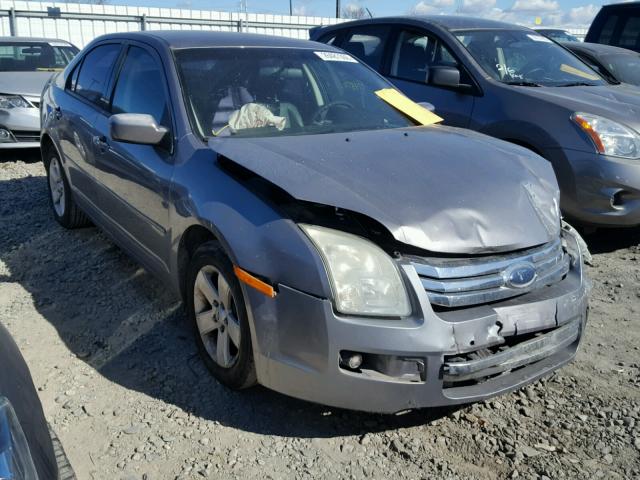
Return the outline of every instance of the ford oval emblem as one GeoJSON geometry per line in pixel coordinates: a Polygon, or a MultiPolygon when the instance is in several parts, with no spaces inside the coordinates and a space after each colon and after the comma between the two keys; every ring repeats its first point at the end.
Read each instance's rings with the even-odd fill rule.
{"type": "Polygon", "coordinates": [[[536,267],[530,263],[519,263],[509,267],[504,271],[503,276],[505,282],[508,287],[515,288],[525,288],[533,284],[537,277],[536,267]]]}

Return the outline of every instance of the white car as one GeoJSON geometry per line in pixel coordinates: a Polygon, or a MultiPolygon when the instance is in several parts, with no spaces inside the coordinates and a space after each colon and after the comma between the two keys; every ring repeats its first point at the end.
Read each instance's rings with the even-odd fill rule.
{"type": "Polygon", "coordinates": [[[0,149],[27,148],[39,148],[40,124],[39,106],[42,90],[53,73],[62,70],[79,51],[77,47],[65,41],[57,40],[20,37],[0,37],[0,149]]]}

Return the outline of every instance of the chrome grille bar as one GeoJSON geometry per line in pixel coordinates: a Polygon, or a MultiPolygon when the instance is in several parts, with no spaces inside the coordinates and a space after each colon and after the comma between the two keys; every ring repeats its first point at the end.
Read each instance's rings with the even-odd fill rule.
{"type": "Polygon", "coordinates": [[[560,239],[552,243],[521,252],[503,255],[478,258],[454,259],[412,258],[413,264],[429,297],[431,303],[445,307],[462,307],[491,302],[517,296],[559,281],[567,274],[570,268],[570,256],[564,252],[560,239]],[[514,287],[509,285],[505,277],[505,272],[509,267],[522,263],[532,264],[536,271],[535,281],[525,287],[514,287]]]}

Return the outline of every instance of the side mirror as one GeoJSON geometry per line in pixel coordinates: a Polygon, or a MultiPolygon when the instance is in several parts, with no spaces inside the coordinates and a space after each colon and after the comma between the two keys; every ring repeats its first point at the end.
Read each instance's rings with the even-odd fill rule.
{"type": "Polygon", "coordinates": [[[417,102],[418,104],[419,105],[428,110],[432,112],[435,112],[435,107],[432,103],[428,102],[417,102]]]}
{"type": "Polygon", "coordinates": [[[443,87],[456,88],[460,87],[460,71],[457,67],[447,66],[433,66],[431,69],[431,77],[430,81],[431,85],[443,87]]]}
{"type": "Polygon", "coordinates": [[[152,115],[144,114],[123,113],[113,115],[109,118],[110,136],[115,141],[126,143],[149,145],[158,145],[164,140],[170,130],[162,126],[158,126],[152,115]]]}

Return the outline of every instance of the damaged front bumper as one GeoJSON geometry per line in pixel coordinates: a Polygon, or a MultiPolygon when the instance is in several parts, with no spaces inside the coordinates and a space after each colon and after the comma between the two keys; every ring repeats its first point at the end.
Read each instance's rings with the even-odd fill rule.
{"type": "Polygon", "coordinates": [[[328,405],[358,410],[391,413],[407,409],[474,402],[519,388],[561,367],[574,357],[586,324],[588,286],[583,273],[582,258],[577,238],[570,232],[564,231],[564,248],[571,260],[569,270],[561,281],[514,297],[471,307],[446,309],[433,305],[413,264],[407,263],[402,266],[405,279],[411,287],[414,316],[400,320],[345,317],[335,313],[329,300],[315,297],[282,285],[275,300],[246,289],[253,329],[254,354],[259,382],[272,389],[299,398],[328,405]],[[350,365],[348,359],[355,356],[360,361],[350,365]]]}

